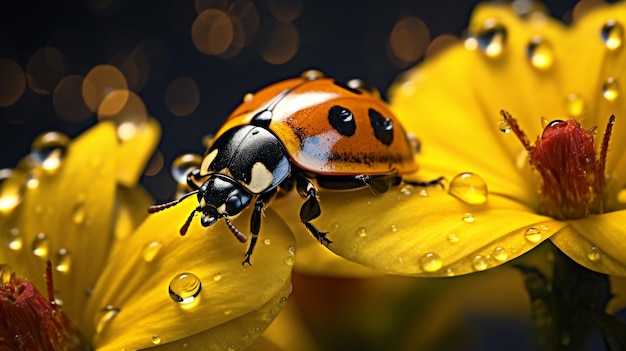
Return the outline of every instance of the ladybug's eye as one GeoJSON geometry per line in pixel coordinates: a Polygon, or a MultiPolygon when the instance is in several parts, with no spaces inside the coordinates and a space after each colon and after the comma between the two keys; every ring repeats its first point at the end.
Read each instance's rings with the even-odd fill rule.
{"type": "Polygon", "coordinates": [[[332,127],[343,136],[351,136],[355,134],[356,128],[356,123],[354,119],[353,115],[351,111],[343,107],[336,105],[330,108],[328,116],[329,121],[332,127]]]}

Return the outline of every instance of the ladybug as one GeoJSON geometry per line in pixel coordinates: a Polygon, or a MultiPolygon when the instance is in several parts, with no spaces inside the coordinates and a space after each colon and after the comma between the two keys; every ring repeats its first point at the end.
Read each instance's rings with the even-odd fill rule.
{"type": "MultiPolygon", "coordinates": [[[[379,97],[363,84],[344,84],[323,76],[320,71],[307,71],[299,77],[275,83],[253,94],[247,94],[242,104],[235,109],[215,135],[214,141],[205,153],[200,168],[189,173],[187,181],[192,190],[176,201],[149,207],[149,213],[157,212],[175,205],[195,193],[199,203],[181,227],[180,234],[185,234],[196,212],[201,214],[200,223],[207,228],[222,219],[239,241],[246,242],[248,238],[229,221],[250,205],[254,205],[250,225],[251,238],[242,264],[249,263],[260,232],[262,212],[279,192],[290,191],[295,187],[304,200],[300,210],[300,220],[311,234],[323,245],[331,244],[325,233],[310,223],[322,213],[317,198],[317,187],[334,190],[349,190],[368,187],[375,193],[381,193],[402,182],[402,175],[416,172],[419,168],[415,160],[416,150],[398,120],[379,97]]],[[[409,182],[414,185],[427,186],[439,184],[442,178],[427,182],[409,182]]]]}

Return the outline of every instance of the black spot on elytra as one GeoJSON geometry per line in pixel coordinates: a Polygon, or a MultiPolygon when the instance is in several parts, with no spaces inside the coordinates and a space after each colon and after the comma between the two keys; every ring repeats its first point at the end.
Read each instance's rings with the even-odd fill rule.
{"type": "Polygon", "coordinates": [[[377,111],[370,108],[368,111],[370,122],[374,130],[375,137],[385,145],[389,146],[393,141],[393,124],[391,119],[385,118],[377,111]]]}
{"type": "Polygon", "coordinates": [[[355,134],[356,130],[356,123],[353,115],[351,111],[341,106],[336,105],[331,107],[328,113],[328,118],[329,122],[333,128],[343,136],[351,136],[355,134]]]}

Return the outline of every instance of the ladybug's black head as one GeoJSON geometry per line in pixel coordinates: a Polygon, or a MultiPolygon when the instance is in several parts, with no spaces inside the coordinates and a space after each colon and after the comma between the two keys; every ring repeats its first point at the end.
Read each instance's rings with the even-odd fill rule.
{"type": "Polygon", "coordinates": [[[232,217],[236,216],[248,206],[252,197],[251,193],[236,181],[229,177],[221,174],[213,174],[203,184],[200,188],[197,195],[199,203],[198,211],[202,213],[201,222],[203,226],[207,227],[215,223],[218,219],[232,217]]]}

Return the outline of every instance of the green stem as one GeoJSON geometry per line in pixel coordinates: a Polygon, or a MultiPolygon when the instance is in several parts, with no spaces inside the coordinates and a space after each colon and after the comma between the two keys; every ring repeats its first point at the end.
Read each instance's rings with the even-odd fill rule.
{"type": "Polygon", "coordinates": [[[617,318],[605,312],[605,307],[611,297],[609,276],[586,269],[570,259],[551,243],[547,241],[542,246],[541,250],[547,250],[552,263],[551,272],[545,272],[535,266],[526,263],[515,265],[524,275],[526,288],[531,300],[532,318],[536,328],[538,347],[543,350],[582,350],[586,344],[592,332],[596,329],[600,330],[604,339],[606,348],[610,350],[622,350],[626,348],[626,324],[617,318]]]}

